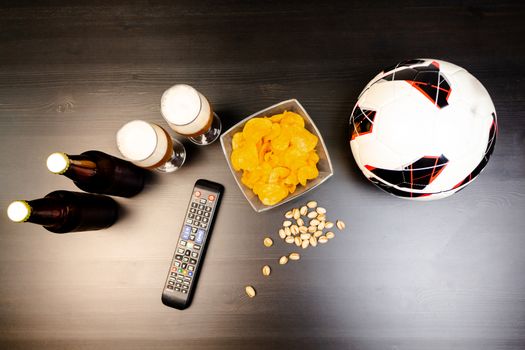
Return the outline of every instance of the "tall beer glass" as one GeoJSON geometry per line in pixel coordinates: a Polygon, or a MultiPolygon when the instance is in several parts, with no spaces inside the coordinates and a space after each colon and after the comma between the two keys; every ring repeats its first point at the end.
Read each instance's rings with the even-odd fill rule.
{"type": "Polygon", "coordinates": [[[207,145],[212,143],[219,137],[221,130],[221,122],[219,118],[213,111],[212,107],[206,97],[189,85],[182,84],[178,84],[171,87],[164,92],[161,98],[161,113],[164,118],[172,129],[179,134],[187,137],[194,143],[198,145],[207,145]]]}
{"type": "Polygon", "coordinates": [[[161,172],[166,173],[175,171],[181,167],[185,161],[186,155],[185,148],[179,141],[174,139],[161,127],[155,124],[140,120],[135,120],[127,123],[119,129],[116,136],[118,149],[123,156],[134,164],[141,167],[149,169],[155,169],[161,172]]]}

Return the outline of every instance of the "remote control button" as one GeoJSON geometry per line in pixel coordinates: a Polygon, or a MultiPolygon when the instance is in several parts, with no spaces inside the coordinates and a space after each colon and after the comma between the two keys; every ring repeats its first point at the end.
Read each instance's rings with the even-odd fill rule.
{"type": "Polygon", "coordinates": [[[182,255],[177,255],[175,256],[176,260],[180,260],[178,261],[182,260],[182,255]]]}
{"type": "Polygon", "coordinates": [[[174,287],[172,285],[168,285],[167,288],[173,290],[174,287]]]}
{"type": "Polygon", "coordinates": [[[201,204],[202,205],[200,205],[197,207],[201,210],[204,210],[205,208],[205,206],[201,204]]]}
{"type": "Polygon", "coordinates": [[[192,265],[188,265],[188,271],[194,271],[195,267],[192,265]]]}
{"type": "Polygon", "coordinates": [[[182,289],[181,291],[183,294],[187,294],[187,290],[182,289]]]}
{"type": "Polygon", "coordinates": [[[182,290],[180,288],[175,288],[174,290],[179,292],[182,290]]]}
{"type": "Polygon", "coordinates": [[[207,219],[210,215],[210,213],[209,212],[205,212],[204,215],[207,219]]]}
{"type": "Polygon", "coordinates": [[[200,255],[196,252],[192,252],[191,255],[192,258],[198,258],[198,255],[200,255]]]}
{"type": "Polygon", "coordinates": [[[190,240],[194,241],[195,239],[195,235],[191,235],[190,238],[190,240]]]}
{"type": "Polygon", "coordinates": [[[177,276],[177,273],[172,271],[171,273],[170,271],[170,276],[175,277],[177,276]]]}
{"type": "Polygon", "coordinates": [[[185,256],[182,258],[183,263],[187,263],[189,260],[189,258],[185,256]]]}
{"type": "Polygon", "coordinates": [[[185,240],[187,240],[188,239],[190,234],[192,230],[192,227],[188,225],[184,225],[181,238],[185,240]]]}
{"type": "Polygon", "coordinates": [[[201,249],[201,246],[196,244],[194,244],[194,249],[199,250],[201,249]]]}
{"type": "Polygon", "coordinates": [[[203,218],[202,221],[204,223],[208,223],[208,218],[203,218]]]}
{"type": "Polygon", "coordinates": [[[208,225],[204,223],[200,225],[202,228],[206,228],[207,226],[208,225]]]}
{"type": "Polygon", "coordinates": [[[211,210],[211,206],[207,206],[205,210],[205,211],[210,212],[211,210]]]}
{"type": "Polygon", "coordinates": [[[215,196],[210,194],[208,197],[209,202],[210,201],[214,201],[215,200],[215,196]]]}
{"type": "Polygon", "coordinates": [[[174,281],[170,280],[168,282],[169,285],[174,285],[174,281]]]}
{"type": "Polygon", "coordinates": [[[189,286],[189,281],[184,281],[183,284],[183,286],[189,286]]]}
{"type": "Polygon", "coordinates": [[[176,279],[177,282],[182,283],[183,281],[182,277],[180,277],[176,279]]]}
{"type": "Polygon", "coordinates": [[[196,213],[196,209],[195,208],[191,208],[190,211],[190,213],[196,213]]]}
{"type": "Polygon", "coordinates": [[[192,242],[188,242],[186,247],[189,249],[192,249],[194,244],[192,242]]]}
{"type": "Polygon", "coordinates": [[[178,261],[174,261],[173,264],[175,267],[179,267],[181,263],[178,261]]]}
{"type": "Polygon", "coordinates": [[[182,263],[181,268],[180,267],[178,272],[181,273],[182,273],[184,268],[185,270],[187,266],[187,263],[182,263]]]}
{"type": "Polygon", "coordinates": [[[195,217],[195,215],[191,213],[188,215],[189,218],[194,219],[195,217]]]}
{"type": "Polygon", "coordinates": [[[180,240],[179,244],[182,246],[186,246],[187,244],[188,243],[184,240],[180,240]]]}
{"type": "Polygon", "coordinates": [[[198,262],[194,259],[190,259],[190,263],[194,265],[198,262]]]}
{"type": "Polygon", "coordinates": [[[177,251],[179,254],[184,254],[185,253],[185,249],[183,248],[178,248],[177,251]]]}
{"type": "Polygon", "coordinates": [[[192,224],[193,222],[193,220],[191,219],[187,219],[186,222],[188,224],[192,224]]]}
{"type": "Polygon", "coordinates": [[[202,220],[202,217],[199,215],[198,215],[194,218],[198,221],[202,220]]]}
{"type": "Polygon", "coordinates": [[[203,213],[203,211],[202,210],[198,210],[197,213],[198,215],[202,215],[203,213]]]}
{"type": "Polygon", "coordinates": [[[189,277],[184,277],[183,280],[186,281],[190,282],[191,280],[191,278],[189,277]]]}
{"type": "Polygon", "coordinates": [[[193,202],[192,204],[191,202],[191,207],[193,208],[197,208],[198,204],[193,202]]]}
{"type": "Polygon", "coordinates": [[[191,271],[189,271],[188,274],[188,276],[191,276],[189,277],[193,276],[193,272],[191,271]]]}
{"type": "Polygon", "coordinates": [[[200,197],[201,196],[201,192],[199,191],[195,191],[194,193],[195,197],[200,197]]]}
{"type": "Polygon", "coordinates": [[[180,288],[182,285],[181,283],[176,283],[175,286],[176,287],[180,288]]]}
{"type": "Polygon", "coordinates": [[[185,253],[183,249],[183,251],[185,256],[190,256],[191,252],[190,250],[186,250],[185,253]]]}
{"type": "Polygon", "coordinates": [[[196,233],[197,229],[196,227],[192,227],[191,230],[192,233],[196,233]]]}
{"type": "Polygon", "coordinates": [[[200,203],[202,204],[206,204],[207,203],[206,199],[200,199],[200,203]]]}
{"type": "Polygon", "coordinates": [[[193,241],[198,244],[202,244],[204,239],[205,231],[201,229],[198,229],[197,232],[196,239],[193,241]]]}

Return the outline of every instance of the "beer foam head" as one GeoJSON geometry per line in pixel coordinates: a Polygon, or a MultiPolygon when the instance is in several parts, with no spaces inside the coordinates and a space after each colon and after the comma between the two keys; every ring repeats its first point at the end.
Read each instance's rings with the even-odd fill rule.
{"type": "Polygon", "coordinates": [[[157,145],[157,134],[151,125],[147,122],[140,120],[134,120],[121,127],[117,133],[117,146],[124,157],[132,161],[140,161],[146,159],[154,152],[157,145]]]}
{"type": "Polygon", "coordinates": [[[201,100],[197,91],[189,85],[179,84],[171,87],[164,92],[161,98],[161,112],[164,118],[170,123],[177,125],[185,125],[190,123],[196,119],[200,112],[201,108],[201,100]]]}
{"type": "Polygon", "coordinates": [[[69,159],[67,155],[63,153],[58,152],[51,154],[47,159],[46,165],[47,165],[48,170],[56,174],[62,174],[68,169],[69,165],[69,159]]]}
{"type": "Polygon", "coordinates": [[[7,210],[7,214],[10,220],[14,221],[15,222],[22,222],[26,221],[29,217],[31,212],[31,208],[28,203],[24,201],[19,200],[13,202],[8,206],[7,210]]]}

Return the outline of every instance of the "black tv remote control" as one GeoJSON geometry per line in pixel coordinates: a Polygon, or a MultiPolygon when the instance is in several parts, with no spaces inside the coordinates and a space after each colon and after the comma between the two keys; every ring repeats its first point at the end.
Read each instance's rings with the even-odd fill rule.
{"type": "Polygon", "coordinates": [[[202,265],[206,249],[224,189],[222,185],[207,180],[199,179],[195,183],[184,220],[182,228],[164,287],[162,295],[162,300],[163,304],[181,310],[189,307],[193,295],[195,290],[200,269],[202,265]]]}

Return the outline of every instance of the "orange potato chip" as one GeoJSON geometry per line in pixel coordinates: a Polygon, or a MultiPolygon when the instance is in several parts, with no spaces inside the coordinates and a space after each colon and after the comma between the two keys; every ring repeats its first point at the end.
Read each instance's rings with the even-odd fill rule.
{"type": "Polygon", "coordinates": [[[237,170],[254,170],[258,163],[258,158],[257,149],[254,144],[249,143],[244,145],[244,146],[233,151],[231,157],[233,166],[237,170]]]}
{"type": "Polygon", "coordinates": [[[272,123],[270,119],[266,118],[253,118],[248,121],[245,125],[243,131],[243,135],[245,139],[255,143],[260,141],[262,137],[266,136],[271,132],[272,128],[272,123]]]}
{"type": "Polygon", "coordinates": [[[279,135],[273,140],[272,141],[272,147],[277,150],[279,151],[283,151],[287,149],[289,147],[291,138],[292,138],[292,131],[288,128],[281,128],[281,131],[279,135]]]}
{"type": "Polygon", "coordinates": [[[264,142],[273,140],[279,136],[281,132],[281,129],[280,124],[276,123],[272,123],[272,127],[271,132],[267,135],[263,137],[263,140],[264,142]]]}
{"type": "Polygon", "coordinates": [[[290,174],[290,170],[288,168],[282,167],[276,167],[271,170],[268,181],[270,183],[278,183],[279,181],[280,180],[285,178],[290,174]]]}
{"type": "Polygon", "coordinates": [[[276,184],[264,184],[259,191],[258,196],[262,203],[266,205],[272,205],[278,203],[288,195],[288,189],[284,186],[276,184]]]}
{"type": "Polygon", "coordinates": [[[252,191],[255,193],[253,194],[259,195],[264,185],[265,187],[266,183],[261,181],[254,184],[252,191]]]}
{"type": "Polygon", "coordinates": [[[304,120],[301,116],[293,112],[285,111],[283,114],[282,120],[281,121],[281,125],[295,125],[301,127],[299,128],[304,128],[305,125],[304,120]]]}
{"type": "Polygon", "coordinates": [[[299,149],[304,152],[308,152],[312,150],[317,146],[318,138],[305,129],[298,129],[294,134],[291,139],[291,144],[299,149]]]}
{"type": "Polygon", "coordinates": [[[298,179],[301,184],[301,185],[305,186],[308,179],[315,179],[318,175],[318,171],[316,167],[314,166],[304,166],[300,168],[299,167],[297,174],[298,179]]]}
{"type": "Polygon", "coordinates": [[[231,162],[234,169],[243,173],[240,181],[254,192],[264,205],[272,205],[278,203],[288,196],[296,191],[298,183],[305,186],[308,180],[315,179],[319,174],[316,165],[319,161],[319,157],[315,149],[318,143],[318,138],[303,127],[305,123],[301,116],[293,112],[286,111],[267,118],[253,118],[246,123],[242,131],[235,134],[232,139],[232,145],[231,162]]]}
{"type": "Polygon", "coordinates": [[[284,116],[284,114],[277,114],[272,116],[271,115],[270,120],[275,123],[280,123],[282,119],[284,116]]]}
{"type": "Polygon", "coordinates": [[[310,151],[308,157],[308,162],[310,162],[312,166],[313,165],[317,164],[319,160],[319,156],[318,155],[315,151],[310,151]]]}
{"type": "Polygon", "coordinates": [[[238,132],[233,136],[232,141],[232,149],[234,150],[239,148],[243,146],[245,142],[242,132],[238,132]]]}
{"type": "Polygon", "coordinates": [[[267,142],[265,142],[258,148],[259,162],[263,162],[265,160],[264,157],[271,149],[271,145],[269,141],[267,142]]]}

